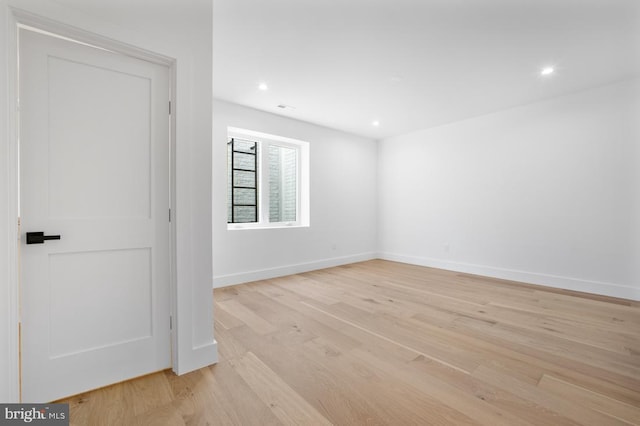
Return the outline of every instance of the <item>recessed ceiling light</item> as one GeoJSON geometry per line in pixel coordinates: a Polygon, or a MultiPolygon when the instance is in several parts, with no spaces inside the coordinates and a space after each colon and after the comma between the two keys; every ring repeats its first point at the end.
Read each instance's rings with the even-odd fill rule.
{"type": "Polygon", "coordinates": [[[378,127],[380,124],[381,123],[377,120],[376,120],[372,122],[372,125],[376,127],[378,127]]]}
{"type": "Polygon", "coordinates": [[[553,67],[549,66],[542,69],[540,73],[543,76],[547,76],[552,74],[556,71],[555,70],[553,67]]]}
{"type": "Polygon", "coordinates": [[[260,83],[258,87],[260,89],[258,90],[264,91],[268,90],[268,87],[266,83],[260,83]]]}

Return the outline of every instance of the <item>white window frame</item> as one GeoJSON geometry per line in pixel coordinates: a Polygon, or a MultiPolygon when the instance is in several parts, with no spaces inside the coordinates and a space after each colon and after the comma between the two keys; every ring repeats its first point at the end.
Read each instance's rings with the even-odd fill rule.
{"type": "MultiPolygon", "coordinates": [[[[271,229],[276,228],[292,228],[309,227],[309,142],[233,127],[227,127],[227,140],[234,138],[258,143],[258,157],[257,162],[259,171],[258,176],[258,222],[248,223],[227,223],[227,230],[271,229]],[[269,146],[277,146],[296,150],[297,156],[297,176],[296,221],[274,222],[269,222],[269,158],[268,154],[269,146]]],[[[226,196],[227,203],[230,198],[226,196]]]]}

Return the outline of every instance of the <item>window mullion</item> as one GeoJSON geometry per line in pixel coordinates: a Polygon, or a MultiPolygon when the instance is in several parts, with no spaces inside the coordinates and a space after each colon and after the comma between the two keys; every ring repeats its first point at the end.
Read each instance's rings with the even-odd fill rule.
{"type": "Polygon", "coordinates": [[[269,178],[269,154],[268,156],[269,148],[269,144],[266,142],[260,142],[260,165],[261,169],[260,172],[259,195],[260,217],[259,223],[269,223],[269,195],[270,191],[269,178]]]}
{"type": "Polygon", "coordinates": [[[285,153],[283,149],[279,149],[279,157],[280,165],[279,170],[280,190],[279,207],[280,215],[280,220],[284,222],[283,218],[285,210],[285,196],[286,192],[285,169],[286,166],[285,161],[285,153]]]}
{"type": "Polygon", "coordinates": [[[301,188],[302,177],[301,168],[301,148],[297,146],[296,153],[296,220],[296,224],[301,223],[301,197],[302,199],[301,188]]]}

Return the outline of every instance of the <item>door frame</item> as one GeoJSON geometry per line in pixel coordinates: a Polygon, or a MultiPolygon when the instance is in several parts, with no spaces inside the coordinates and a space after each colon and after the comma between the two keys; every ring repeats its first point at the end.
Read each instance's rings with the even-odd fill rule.
{"type": "Polygon", "coordinates": [[[12,389],[17,401],[22,401],[21,388],[21,319],[20,315],[21,307],[20,295],[21,289],[19,268],[20,262],[21,233],[18,221],[20,209],[19,189],[20,182],[19,167],[19,107],[18,30],[20,25],[30,26],[62,37],[108,50],[120,54],[168,67],[169,71],[169,99],[171,106],[169,121],[169,159],[169,196],[171,213],[169,243],[169,310],[169,314],[173,320],[170,335],[171,367],[176,372],[176,359],[178,351],[178,327],[176,327],[177,295],[176,214],[176,100],[176,59],[143,49],[13,7],[9,7],[8,26],[8,67],[9,71],[7,92],[7,120],[9,179],[8,209],[9,231],[9,310],[10,338],[9,345],[11,357],[10,364],[14,367],[11,372],[12,389]]]}

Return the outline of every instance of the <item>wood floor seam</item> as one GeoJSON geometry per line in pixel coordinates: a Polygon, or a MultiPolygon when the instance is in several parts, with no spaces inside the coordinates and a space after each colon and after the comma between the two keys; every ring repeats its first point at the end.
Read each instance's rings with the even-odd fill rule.
{"type": "Polygon", "coordinates": [[[415,349],[386,337],[380,334],[367,329],[351,322],[343,319],[337,316],[327,312],[304,302],[300,303],[308,307],[324,314],[330,316],[351,326],[357,328],[374,336],[396,345],[432,360],[441,364],[447,367],[458,371],[468,375],[472,373],[471,372],[424,353],[421,351],[415,349]]]}

